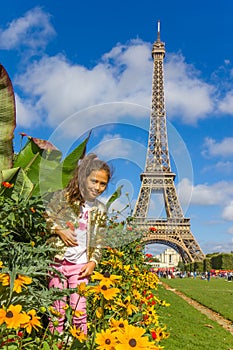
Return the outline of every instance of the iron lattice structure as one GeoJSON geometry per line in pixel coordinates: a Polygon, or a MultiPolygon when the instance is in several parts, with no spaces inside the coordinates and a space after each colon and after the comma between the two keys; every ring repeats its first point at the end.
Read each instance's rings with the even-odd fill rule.
{"type": "Polygon", "coordinates": [[[174,183],[175,175],[171,170],[168,145],[164,93],[164,67],[165,45],[160,39],[160,25],[158,22],[158,31],[157,40],[153,43],[152,56],[154,62],[152,86],[152,103],[150,121],[150,126],[147,152],[145,169],[141,176],[141,185],[139,195],[134,210],[133,215],[137,227],[144,232],[143,241],[148,244],[153,243],[157,243],[164,244],[173,248],[180,254],[184,263],[204,260],[204,255],[200,247],[191,232],[190,227],[190,218],[184,218],[183,212],[178,199],[174,183]],[[167,218],[148,218],[148,211],[152,193],[161,193],[167,218]]]}

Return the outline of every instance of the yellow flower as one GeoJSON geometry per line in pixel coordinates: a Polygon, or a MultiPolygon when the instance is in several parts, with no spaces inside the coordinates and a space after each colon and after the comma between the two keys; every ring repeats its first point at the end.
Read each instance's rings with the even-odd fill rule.
{"type": "Polygon", "coordinates": [[[37,330],[38,330],[38,327],[42,328],[42,326],[39,320],[40,320],[40,317],[36,316],[36,311],[33,309],[27,312],[27,316],[29,316],[29,321],[22,325],[21,326],[26,329],[27,333],[31,333],[33,328],[37,330]]]}
{"type": "Polygon", "coordinates": [[[142,295],[135,289],[133,289],[132,293],[133,297],[137,300],[142,300],[142,295]]]}
{"type": "Polygon", "coordinates": [[[16,329],[20,327],[23,324],[27,323],[29,320],[30,319],[29,316],[24,313],[21,313],[22,307],[21,305],[10,305],[8,309],[6,310],[5,321],[7,328],[12,328],[16,329]]]}
{"type": "Polygon", "coordinates": [[[124,265],[123,269],[125,273],[126,272],[129,272],[131,270],[131,266],[129,265],[124,265]]]}
{"type": "Polygon", "coordinates": [[[146,330],[140,327],[137,327],[130,325],[126,328],[124,333],[119,332],[116,334],[118,342],[120,343],[116,345],[115,349],[118,350],[140,350],[138,349],[148,350],[152,344],[149,340],[147,336],[143,336],[146,331],[146,330]]]}
{"type": "Polygon", "coordinates": [[[28,288],[24,285],[27,284],[31,284],[32,282],[32,278],[27,276],[21,275],[19,274],[17,278],[16,278],[14,282],[14,286],[13,290],[17,293],[21,293],[22,291],[22,287],[28,288]]]}
{"type": "Polygon", "coordinates": [[[144,311],[143,312],[144,317],[143,318],[145,324],[148,325],[152,324],[154,325],[158,325],[158,315],[155,309],[154,305],[153,305],[149,307],[144,311]]]}
{"type": "Polygon", "coordinates": [[[2,308],[1,310],[0,308],[0,326],[5,322],[6,312],[6,310],[2,308]]]}
{"type": "Polygon", "coordinates": [[[62,307],[62,309],[66,310],[70,307],[68,306],[70,305],[66,304],[62,307]]]}
{"type": "Polygon", "coordinates": [[[77,287],[77,293],[81,296],[86,296],[86,295],[88,291],[87,284],[85,282],[81,282],[77,287]]]}
{"type": "Polygon", "coordinates": [[[4,266],[2,261],[0,261],[0,268],[3,268],[4,266]]]}
{"type": "Polygon", "coordinates": [[[121,317],[120,320],[111,319],[110,321],[110,325],[113,332],[114,331],[124,332],[126,327],[128,326],[128,322],[127,320],[123,320],[121,317]]]}
{"type": "Polygon", "coordinates": [[[162,340],[163,339],[164,339],[168,338],[169,334],[166,332],[165,331],[165,327],[161,328],[162,327],[159,327],[155,329],[151,329],[150,332],[153,339],[154,340],[158,342],[162,340]]]}
{"type": "Polygon", "coordinates": [[[0,282],[1,282],[3,286],[9,286],[10,284],[10,278],[9,274],[4,273],[0,273],[0,282]]]}
{"type": "Polygon", "coordinates": [[[162,300],[161,302],[160,300],[160,305],[163,306],[167,307],[170,306],[170,303],[168,303],[164,300],[162,300]]]}
{"type": "Polygon", "coordinates": [[[49,312],[50,310],[51,314],[59,318],[63,317],[63,315],[61,313],[51,306],[50,308],[49,306],[49,312]]]}
{"type": "Polygon", "coordinates": [[[81,342],[85,341],[87,338],[87,336],[80,328],[76,328],[76,327],[74,324],[69,330],[72,336],[77,339],[81,342]]]}
{"type": "Polygon", "coordinates": [[[79,310],[73,310],[72,315],[73,315],[78,318],[84,314],[84,312],[79,310]]]}
{"type": "Polygon", "coordinates": [[[96,316],[98,319],[102,318],[103,314],[103,308],[102,307],[98,307],[96,311],[96,316]]]}
{"type": "Polygon", "coordinates": [[[104,274],[98,273],[100,272],[95,271],[92,276],[92,280],[99,280],[101,285],[107,285],[105,286],[109,287],[116,284],[115,283],[119,280],[122,279],[122,276],[110,274],[107,270],[104,274]]]}
{"type": "Polygon", "coordinates": [[[117,304],[122,307],[126,309],[128,315],[132,315],[133,312],[138,312],[139,310],[139,308],[133,304],[132,305],[130,296],[128,296],[124,299],[123,303],[121,300],[116,301],[117,304]]]}
{"type": "Polygon", "coordinates": [[[100,350],[114,350],[116,345],[116,343],[115,334],[111,332],[112,331],[108,329],[106,330],[101,330],[101,332],[96,334],[96,338],[95,341],[98,345],[97,349],[100,350]]]}
{"type": "Polygon", "coordinates": [[[114,298],[120,291],[118,288],[109,288],[105,285],[97,285],[99,286],[94,286],[90,291],[98,294],[102,294],[103,296],[106,300],[110,300],[114,298]]]}
{"type": "Polygon", "coordinates": [[[100,263],[103,265],[108,265],[114,268],[114,269],[118,269],[117,268],[121,270],[123,270],[124,265],[123,264],[118,258],[113,258],[115,259],[109,259],[108,261],[104,261],[100,263]]]}

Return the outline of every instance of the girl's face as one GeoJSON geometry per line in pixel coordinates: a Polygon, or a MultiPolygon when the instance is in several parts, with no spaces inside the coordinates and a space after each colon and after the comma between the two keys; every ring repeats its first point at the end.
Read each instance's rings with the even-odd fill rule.
{"type": "Polygon", "coordinates": [[[104,192],[108,183],[108,175],[106,171],[104,170],[95,170],[97,171],[92,171],[88,177],[87,178],[85,184],[85,196],[84,194],[85,200],[91,201],[94,201],[96,197],[97,197],[104,192]]]}

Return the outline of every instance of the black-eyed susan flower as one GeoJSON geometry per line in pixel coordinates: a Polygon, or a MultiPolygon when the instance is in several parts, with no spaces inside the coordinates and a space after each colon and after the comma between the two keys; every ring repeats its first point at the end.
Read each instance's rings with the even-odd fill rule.
{"type": "Polygon", "coordinates": [[[139,311],[139,308],[135,305],[131,303],[131,298],[132,297],[128,296],[123,300],[123,303],[121,300],[117,300],[116,303],[117,305],[122,307],[125,308],[128,315],[132,315],[133,312],[135,312],[135,313],[139,311]]]}
{"type": "Polygon", "coordinates": [[[123,271],[127,273],[129,273],[131,270],[131,266],[129,265],[124,265],[123,267],[123,271]]]}
{"type": "Polygon", "coordinates": [[[61,313],[51,306],[52,307],[48,307],[50,308],[48,309],[52,315],[53,315],[59,318],[63,317],[63,315],[61,313]]]}
{"type": "Polygon", "coordinates": [[[87,339],[87,335],[78,327],[78,328],[74,325],[70,327],[69,331],[72,336],[76,339],[77,339],[81,342],[85,341],[87,339]]]}
{"type": "Polygon", "coordinates": [[[2,261],[0,261],[0,268],[3,268],[4,266],[2,261]]]}
{"type": "Polygon", "coordinates": [[[66,303],[62,308],[63,310],[67,310],[69,308],[69,304],[66,303]]]}
{"type": "Polygon", "coordinates": [[[39,329],[37,328],[42,328],[42,326],[40,322],[40,317],[36,316],[36,311],[33,309],[27,312],[27,316],[29,316],[29,321],[24,324],[21,325],[22,327],[26,329],[27,333],[31,334],[33,328],[37,330],[39,329]]]}
{"type": "Polygon", "coordinates": [[[102,294],[105,299],[107,300],[111,300],[115,298],[115,296],[121,291],[117,288],[113,288],[115,287],[109,288],[105,285],[97,285],[99,286],[94,286],[90,291],[98,294],[102,294]]]}
{"type": "Polygon", "coordinates": [[[86,283],[85,282],[81,282],[81,283],[77,285],[77,293],[81,296],[86,296],[88,292],[88,287],[86,283]]]}
{"type": "Polygon", "coordinates": [[[18,328],[23,324],[24,324],[28,322],[30,318],[29,317],[26,313],[21,313],[22,309],[22,306],[18,304],[19,305],[10,305],[8,309],[6,310],[5,321],[7,328],[12,328],[16,329],[18,328]]]}
{"type": "Polygon", "coordinates": [[[26,284],[28,285],[32,283],[32,278],[27,276],[21,275],[19,274],[16,279],[15,278],[13,290],[17,293],[21,293],[22,291],[22,287],[27,288],[26,285],[26,284]]]}
{"type": "Polygon", "coordinates": [[[103,308],[102,307],[98,307],[96,311],[96,317],[99,319],[101,319],[104,313],[103,308]]]}
{"type": "Polygon", "coordinates": [[[122,279],[122,276],[118,275],[111,274],[107,271],[103,274],[100,273],[96,271],[95,270],[91,278],[93,279],[91,280],[99,280],[101,285],[106,285],[108,287],[115,285],[115,283],[122,279]]]}
{"type": "Polygon", "coordinates": [[[125,329],[124,333],[119,332],[115,334],[119,343],[115,345],[115,349],[118,350],[148,350],[152,344],[149,340],[147,336],[144,336],[144,335],[146,331],[145,329],[140,327],[136,327],[132,325],[128,325],[125,329]]]}
{"type": "Polygon", "coordinates": [[[137,291],[139,290],[133,289],[132,294],[134,298],[134,299],[139,300],[143,299],[142,298],[142,296],[140,292],[137,291]]]}
{"type": "Polygon", "coordinates": [[[119,320],[111,319],[110,320],[110,324],[112,331],[115,331],[124,332],[126,327],[129,325],[128,322],[128,320],[125,320],[121,318],[119,320]]]}
{"type": "Polygon", "coordinates": [[[98,344],[97,349],[100,350],[114,350],[116,345],[116,342],[115,333],[112,333],[110,329],[106,329],[108,330],[101,330],[101,332],[96,334],[96,336],[95,343],[98,344]]]}
{"type": "Polygon", "coordinates": [[[9,274],[4,273],[0,273],[0,282],[1,282],[3,286],[9,286],[10,284],[10,278],[9,274]]]}
{"type": "Polygon", "coordinates": [[[168,338],[169,334],[166,332],[166,328],[165,327],[161,328],[163,327],[159,327],[155,329],[151,329],[150,332],[153,339],[154,340],[158,342],[164,339],[168,338]]]}
{"type": "Polygon", "coordinates": [[[3,308],[1,308],[0,311],[0,326],[5,322],[6,312],[7,311],[3,308]]]}
{"type": "Polygon", "coordinates": [[[72,313],[72,315],[78,318],[82,316],[84,313],[83,311],[79,310],[73,310],[72,313]]]}
{"type": "Polygon", "coordinates": [[[150,324],[157,325],[158,325],[158,315],[157,313],[154,305],[147,307],[145,311],[143,311],[143,315],[144,323],[147,325],[152,325],[150,324]]]}

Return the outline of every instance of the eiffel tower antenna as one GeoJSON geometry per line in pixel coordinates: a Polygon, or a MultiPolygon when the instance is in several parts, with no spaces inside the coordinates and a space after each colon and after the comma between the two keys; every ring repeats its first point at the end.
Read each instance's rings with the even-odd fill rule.
{"type": "Polygon", "coordinates": [[[190,219],[184,217],[183,212],[178,199],[174,183],[175,175],[171,170],[169,155],[167,132],[164,92],[164,67],[165,45],[160,39],[160,21],[158,21],[158,26],[157,39],[154,43],[152,49],[152,56],[154,65],[153,69],[152,90],[152,100],[150,120],[150,126],[145,168],[143,173],[140,175],[141,181],[141,185],[140,190],[133,214],[137,227],[142,229],[146,233],[143,238],[146,244],[157,243],[169,246],[176,250],[180,255],[184,263],[204,260],[204,255],[200,247],[191,232],[190,227],[190,219]],[[162,218],[154,216],[148,218],[149,206],[152,194],[157,194],[162,195],[166,217],[162,218]]]}

